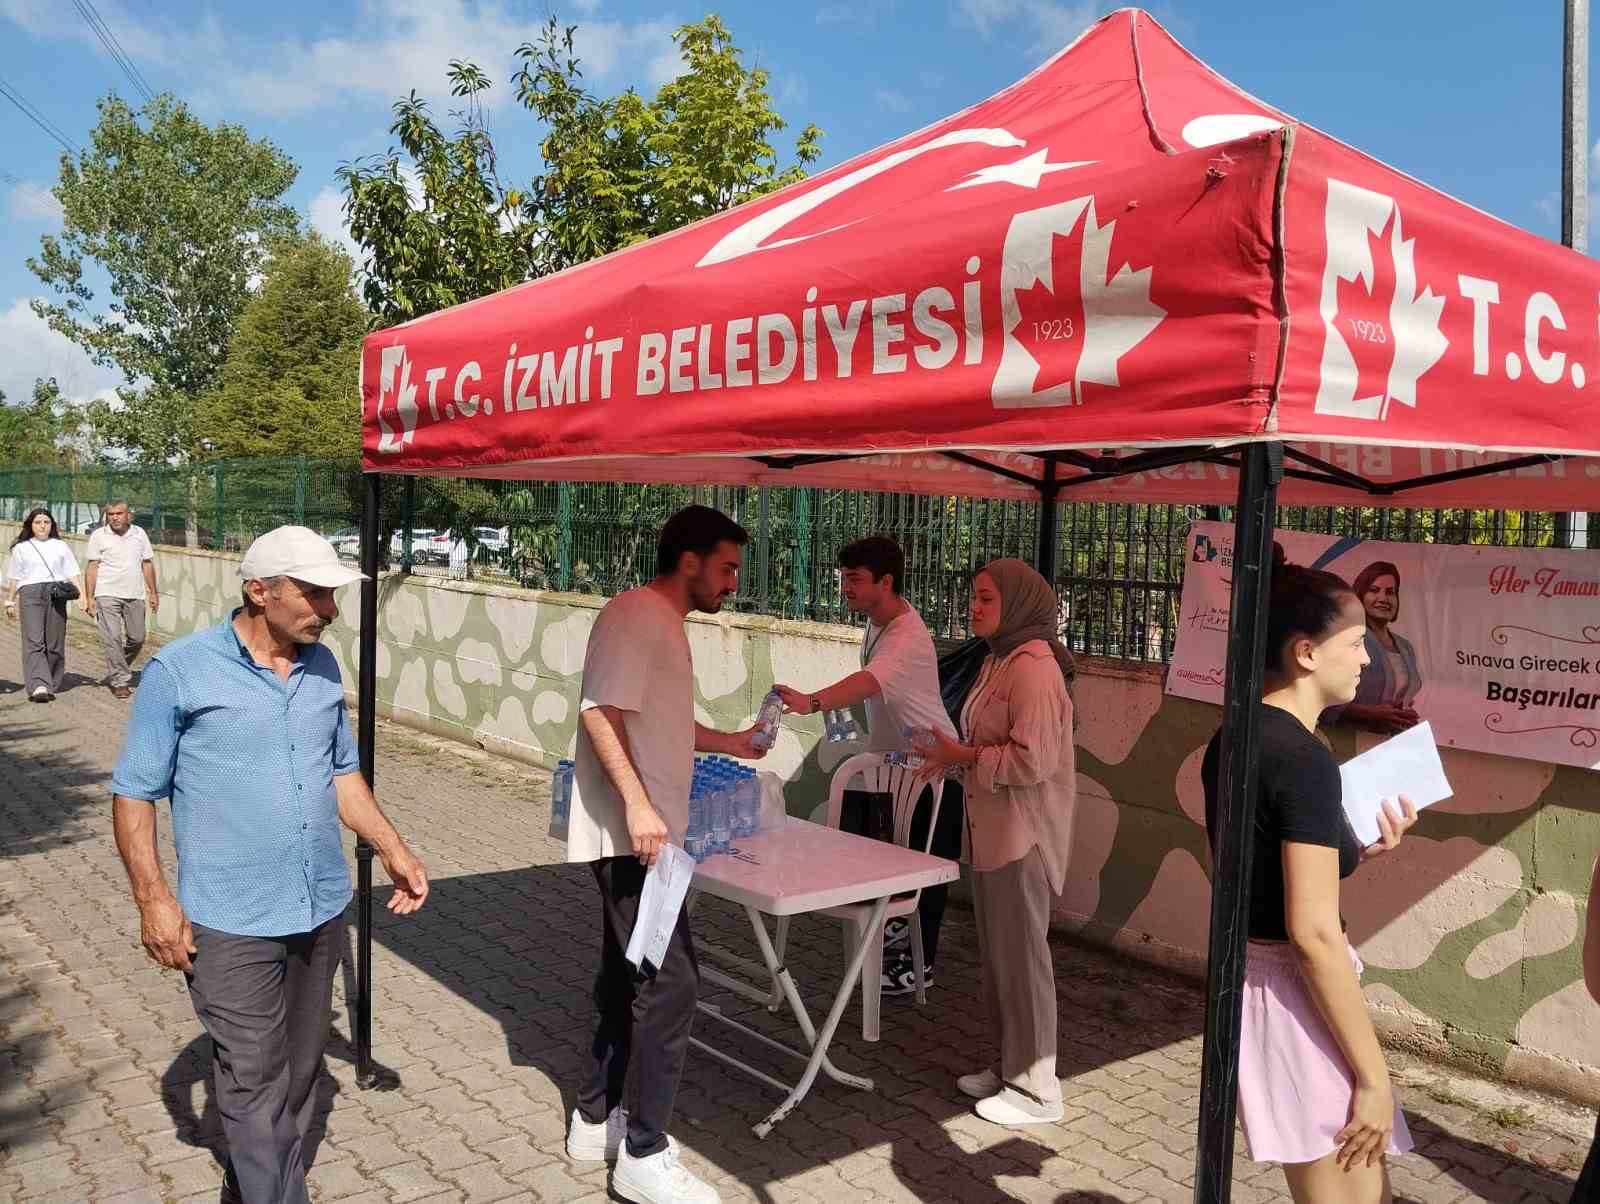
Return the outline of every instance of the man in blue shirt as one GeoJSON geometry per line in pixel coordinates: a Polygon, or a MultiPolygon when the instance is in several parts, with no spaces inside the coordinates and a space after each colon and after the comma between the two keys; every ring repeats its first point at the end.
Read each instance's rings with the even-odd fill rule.
{"type": "Polygon", "coordinates": [[[224,1195],[256,1204],[309,1204],[304,1153],[331,1015],[332,982],[343,950],[344,912],[352,894],[339,823],[370,842],[396,887],[387,906],[402,916],[418,910],[429,892],[426,872],[379,808],[360,771],[337,662],[318,641],[338,613],[333,590],[363,577],[340,562],[331,544],[305,527],[281,527],[256,539],[241,563],[243,605],[219,625],[173,642],[152,657],[144,672],[112,783],[115,836],[141,916],[141,942],[155,962],[186,974],[196,1015],[211,1037],[217,1101],[231,1155],[224,1195]],[[178,862],[177,896],[167,886],[157,854],[155,802],[170,797],[178,862]]]}

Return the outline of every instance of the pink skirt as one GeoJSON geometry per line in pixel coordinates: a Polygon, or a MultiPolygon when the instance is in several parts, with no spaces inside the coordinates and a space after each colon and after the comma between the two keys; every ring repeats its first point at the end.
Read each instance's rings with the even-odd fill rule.
{"type": "MultiPolygon", "coordinates": [[[[1304,1163],[1322,1159],[1338,1148],[1337,1136],[1348,1123],[1354,1087],[1354,1074],[1303,980],[1291,945],[1251,941],[1248,946],[1243,1000],[1238,1075],[1238,1109],[1251,1159],[1259,1162],[1304,1163]]],[[[1389,1154],[1409,1152],[1414,1146],[1397,1098],[1389,1154]]],[[[1353,948],[1349,952],[1359,977],[1363,967],[1353,948]]]]}

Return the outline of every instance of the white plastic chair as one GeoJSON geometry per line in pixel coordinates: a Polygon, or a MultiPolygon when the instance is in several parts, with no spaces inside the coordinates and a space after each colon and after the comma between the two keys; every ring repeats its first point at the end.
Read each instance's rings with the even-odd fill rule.
{"type": "MultiPolygon", "coordinates": [[[[893,801],[894,843],[908,847],[916,806],[923,789],[916,781],[916,771],[888,762],[880,752],[854,755],[839,765],[831,777],[829,797],[816,820],[834,828],[839,826],[844,791],[860,778],[858,789],[891,794],[893,801]]],[[[847,966],[860,940],[868,943],[861,976],[863,1040],[879,1041],[883,927],[870,925],[871,904],[861,903],[826,909],[816,914],[837,918],[843,922],[845,959],[847,966]]],[[[890,900],[884,919],[909,916],[911,952],[918,1005],[925,1003],[923,942],[918,909],[920,890],[890,900]]],[[[945,782],[941,777],[931,782],[932,797],[926,837],[921,851],[930,851],[945,782]]],[[[780,965],[783,961],[789,926],[788,916],[777,919],[776,950],[780,965]]]]}

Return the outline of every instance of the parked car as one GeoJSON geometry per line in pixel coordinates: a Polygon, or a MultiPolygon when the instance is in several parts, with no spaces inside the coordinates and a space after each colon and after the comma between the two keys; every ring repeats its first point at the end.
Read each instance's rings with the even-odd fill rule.
{"type": "Polygon", "coordinates": [[[346,527],[329,533],[324,536],[333,546],[337,554],[343,558],[358,559],[360,552],[360,534],[358,529],[353,527],[346,527]]]}

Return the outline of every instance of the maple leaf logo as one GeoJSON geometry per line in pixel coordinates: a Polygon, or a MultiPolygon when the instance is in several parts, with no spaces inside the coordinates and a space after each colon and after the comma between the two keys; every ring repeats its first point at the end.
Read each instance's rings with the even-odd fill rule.
{"type": "Polygon", "coordinates": [[[1328,252],[1320,307],[1327,332],[1315,412],[1384,420],[1391,400],[1415,408],[1418,379],[1437,363],[1449,346],[1439,327],[1445,299],[1427,286],[1418,287],[1414,240],[1404,237],[1401,208],[1393,198],[1330,178],[1325,222],[1328,252]]]}
{"type": "Polygon", "coordinates": [[[413,440],[418,416],[417,387],[411,380],[411,364],[403,344],[381,348],[379,390],[375,411],[380,433],[377,448],[378,452],[399,453],[413,440]],[[386,399],[393,405],[397,422],[386,417],[386,399]]]}
{"type": "Polygon", "coordinates": [[[1113,275],[1108,267],[1116,222],[1098,224],[1092,196],[1014,214],[1005,240],[1001,287],[1004,338],[1001,361],[992,386],[992,399],[997,408],[1083,404],[1085,383],[1119,386],[1119,359],[1153,331],[1167,312],[1150,300],[1151,267],[1135,270],[1125,263],[1113,275]]]}
{"type": "MultiPolygon", "coordinates": [[[[1084,344],[1085,324],[1082,291],[1063,287],[1061,297],[1041,280],[1014,295],[1019,317],[1014,333],[1038,366],[1033,392],[1044,392],[1061,385],[1070,386],[1076,380],[1084,344]]],[[[1050,260],[1053,279],[1070,282],[1077,276],[1083,253],[1083,223],[1079,222],[1066,234],[1052,234],[1050,260]]]]}

